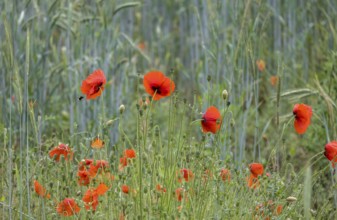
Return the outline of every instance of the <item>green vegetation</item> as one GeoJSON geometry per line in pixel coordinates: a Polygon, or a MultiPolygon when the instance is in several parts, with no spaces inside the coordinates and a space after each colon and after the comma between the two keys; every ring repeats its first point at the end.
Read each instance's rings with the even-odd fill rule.
{"type": "Polygon", "coordinates": [[[332,0],[320,1],[266,0],[152,0],[134,1],[112,0],[108,1],[62,0],[2,0],[0,4],[0,96],[0,141],[0,216],[4,219],[243,219],[307,219],[335,219],[337,215],[337,175],[324,154],[324,146],[337,138],[336,114],[337,110],[337,2],[332,0]],[[175,82],[175,91],[168,97],[155,101],[144,91],[143,76],[151,70],[159,70],[175,82]],[[96,69],[103,69],[107,81],[101,96],[90,100],[80,100],[82,81],[96,69]],[[110,167],[96,171],[103,173],[91,179],[89,186],[82,186],[78,182],[78,172],[80,161],[90,159],[108,161],[110,167]],[[312,106],[313,114],[309,127],[304,135],[297,134],[294,128],[293,106],[298,102],[312,106]],[[203,115],[209,106],[216,106],[222,115],[221,129],[215,134],[202,132],[201,125],[203,115]],[[89,187],[97,187],[99,183],[105,183],[109,188],[105,194],[98,197],[97,211],[87,211],[82,199],[89,187]],[[71,217],[61,217],[55,207],[66,198],[74,198],[81,210],[71,217]],[[255,189],[248,187],[249,165],[254,162],[264,164],[264,174],[258,177],[259,186],[255,189]],[[49,151],[60,143],[67,144],[74,153],[72,160],[49,158],[49,151]],[[34,190],[34,179],[44,186],[51,199],[39,197],[34,190]],[[133,148],[137,158],[127,159],[128,165],[120,167],[124,150],[133,148]],[[96,136],[105,141],[104,148],[94,150],[90,144],[96,136]],[[194,172],[189,181],[177,181],[184,176],[180,170],[185,168],[194,172]],[[230,170],[230,180],[219,175],[222,169],[230,170]],[[129,194],[122,193],[123,184],[129,186],[129,194]],[[222,92],[228,90],[228,97],[224,101],[222,92]],[[179,202],[177,189],[183,197],[179,202]],[[266,67],[261,66],[260,60],[264,60],[266,67]],[[164,188],[158,190],[158,183],[164,188]],[[276,211],[282,205],[282,212],[276,211]],[[122,104],[126,108],[119,111],[122,104]]]}

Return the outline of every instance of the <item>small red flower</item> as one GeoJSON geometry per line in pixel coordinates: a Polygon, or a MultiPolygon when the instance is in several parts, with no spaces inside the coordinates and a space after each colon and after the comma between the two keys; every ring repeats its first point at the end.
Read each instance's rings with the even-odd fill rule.
{"type": "Polygon", "coordinates": [[[79,212],[80,211],[80,207],[77,204],[73,198],[66,198],[58,204],[56,210],[59,215],[64,216],[71,216],[79,212]]]}
{"type": "Polygon", "coordinates": [[[293,113],[295,116],[294,126],[297,133],[300,134],[304,134],[310,124],[310,122],[312,115],[312,109],[310,106],[303,104],[296,104],[293,109],[293,113]]]}
{"type": "Polygon", "coordinates": [[[129,192],[129,187],[126,185],[122,185],[121,188],[122,192],[126,194],[130,193],[129,192]]]}
{"type": "Polygon", "coordinates": [[[276,76],[271,76],[270,78],[270,82],[273,87],[275,87],[277,85],[279,78],[279,77],[275,75],[276,76]]]}
{"type": "Polygon", "coordinates": [[[175,89],[175,85],[173,81],[169,78],[165,76],[162,72],[158,71],[152,71],[150,72],[149,72],[144,75],[143,84],[147,93],[151,95],[153,98],[153,100],[160,100],[160,99],[171,95],[171,94],[175,89]]]}
{"type": "Polygon", "coordinates": [[[99,203],[98,199],[100,195],[101,196],[104,195],[108,188],[105,184],[101,183],[96,189],[89,188],[86,192],[82,199],[82,200],[85,204],[86,211],[87,210],[89,210],[91,208],[95,211],[99,203]]]}
{"type": "Polygon", "coordinates": [[[159,192],[166,192],[167,191],[166,188],[165,189],[162,185],[158,184],[156,186],[156,190],[159,192]]]}
{"type": "Polygon", "coordinates": [[[337,141],[333,141],[325,145],[325,150],[324,154],[326,158],[330,161],[331,161],[333,168],[335,168],[335,163],[337,163],[337,141]]]}
{"type": "Polygon", "coordinates": [[[136,158],[136,154],[135,150],[131,149],[126,149],[124,152],[124,157],[132,159],[132,158],[136,158]]]}
{"type": "Polygon", "coordinates": [[[194,175],[192,171],[188,169],[184,168],[180,170],[180,173],[178,173],[178,182],[180,182],[181,184],[182,180],[183,179],[187,182],[188,182],[194,178],[194,175]]]}
{"type": "Polygon", "coordinates": [[[179,189],[178,187],[175,191],[175,196],[177,200],[177,201],[181,202],[184,199],[186,203],[188,200],[188,193],[185,189],[180,187],[179,189]]]}
{"type": "Polygon", "coordinates": [[[205,133],[210,132],[214,134],[220,129],[221,123],[221,115],[219,111],[216,107],[212,106],[208,108],[204,114],[203,114],[201,123],[203,132],[205,133]]]}
{"type": "Polygon", "coordinates": [[[85,96],[86,94],[86,99],[94,99],[99,96],[100,96],[103,90],[104,90],[104,86],[106,83],[106,79],[104,73],[101,69],[97,69],[92,73],[82,82],[81,91],[85,96]]]}
{"type": "Polygon", "coordinates": [[[124,156],[120,158],[120,164],[122,167],[126,167],[128,163],[127,162],[127,158],[128,157],[124,156]]]}
{"type": "Polygon", "coordinates": [[[220,174],[220,176],[223,182],[229,181],[227,182],[229,182],[231,178],[231,175],[230,170],[226,169],[222,168],[224,169],[221,169],[220,174]]]}
{"type": "Polygon", "coordinates": [[[45,188],[36,180],[34,180],[34,189],[35,191],[40,197],[50,199],[50,194],[48,193],[47,192],[45,188]]]}
{"type": "Polygon", "coordinates": [[[55,155],[55,161],[59,161],[62,154],[64,156],[65,160],[72,160],[73,155],[73,151],[70,148],[70,147],[64,144],[60,144],[60,145],[53,148],[49,153],[50,158],[53,158],[55,155]]]}

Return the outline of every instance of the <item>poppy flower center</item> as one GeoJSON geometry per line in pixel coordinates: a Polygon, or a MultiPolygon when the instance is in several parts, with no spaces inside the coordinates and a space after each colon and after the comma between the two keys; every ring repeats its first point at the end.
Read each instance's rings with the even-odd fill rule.
{"type": "Polygon", "coordinates": [[[160,87],[158,86],[153,86],[151,87],[153,91],[154,91],[158,94],[160,95],[161,94],[160,87]]]}
{"type": "Polygon", "coordinates": [[[101,84],[96,85],[94,90],[96,94],[98,91],[99,91],[103,83],[99,83],[101,84]]]}

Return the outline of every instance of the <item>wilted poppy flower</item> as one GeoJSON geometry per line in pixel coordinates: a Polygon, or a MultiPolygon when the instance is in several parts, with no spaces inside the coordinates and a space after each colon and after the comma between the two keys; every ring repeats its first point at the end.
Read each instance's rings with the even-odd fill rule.
{"type": "Polygon", "coordinates": [[[280,205],[275,206],[275,203],[271,200],[267,201],[269,202],[262,203],[258,205],[255,207],[255,211],[253,213],[253,219],[259,219],[270,220],[273,216],[277,216],[281,214],[284,206],[280,205]]]}
{"type": "Polygon", "coordinates": [[[86,99],[94,99],[99,96],[100,96],[103,90],[104,90],[104,86],[106,83],[106,79],[104,73],[101,69],[97,69],[86,78],[82,83],[81,90],[84,95],[86,95],[86,99]]]}
{"type": "Polygon", "coordinates": [[[295,116],[294,126],[297,133],[300,134],[304,134],[310,124],[310,122],[312,115],[312,109],[310,106],[303,104],[296,104],[293,109],[293,113],[295,116]]]}
{"type": "Polygon", "coordinates": [[[279,77],[275,75],[276,76],[271,76],[270,79],[270,83],[272,86],[276,86],[278,82],[279,78],[279,77]]]}
{"type": "Polygon", "coordinates": [[[219,111],[216,107],[212,106],[208,108],[204,114],[203,114],[201,123],[203,132],[205,133],[210,132],[214,134],[220,129],[221,123],[221,116],[219,111]]]}
{"type": "Polygon", "coordinates": [[[208,169],[206,169],[202,175],[202,178],[204,182],[208,181],[208,180],[213,178],[213,176],[212,172],[208,169]]]}
{"type": "Polygon", "coordinates": [[[186,182],[188,182],[194,178],[194,175],[192,171],[188,169],[184,168],[183,169],[182,168],[178,174],[177,173],[178,178],[178,182],[180,182],[181,184],[183,178],[186,182]]]}
{"type": "Polygon", "coordinates": [[[169,78],[165,76],[162,72],[156,71],[153,71],[149,72],[144,75],[143,84],[147,93],[151,95],[153,98],[153,100],[159,100],[162,98],[169,96],[175,89],[175,85],[173,81],[169,78]]]}
{"type": "Polygon", "coordinates": [[[34,189],[35,191],[40,197],[50,199],[50,194],[48,193],[47,192],[45,188],[36,180],[34,180],[34,189]]]}
{"type": "Polygon", "coordinates": [[[335,168],[335,163],[337,163],[337,141],[333,141],[325,145],[325,150],[324,154],[326,158],[330,161],[331,161],[333,168],[335,168]]]}
{"type": "Polygon", "coordinates": [[[265,68],[266,65],[264,60],[260,59],[261,60],[257,60],[256,63],[257,67],[260,72],[262,72],[266,69],[265,68]]]}
{"type": "Polygon", "coordinates": [[[54,160],[58,162],[60,159],[61,155],[63,155],[65,159],[66,160],[70,159],[71,160],[73,156],[73,152],[70,148],[70,147],[64,144],[60,144],[52,149],[49,153],[50,158],[54,158],[52,157],[56,156],[54,160]]]}
{"type": "Polygon", "coordinates": [[[255,189],[255,188],[259,187],[260,183],[259,184],[258,176],[262,175],[264,171],[263,165],[259,163],[253,163],[249,165],[250,170],[251,174],[248,179],[248,187],[251,188],[255,189]]]}
{"type": "Polygon", "coordinates": [[[229,182],[231,178],[231,175],[230,170],[226,169],[222,168],[224,169],[221,169],[220,174],[220,176],[223,182],[229,181],[227,182],[229,182]]]}
{"type": "Polygon", "coordinates": [[[82,199],[82,200],[85,204],[86,211],[87,210],[89,210],[91,208],[95,211],[97,207],[98,203],[99,205],[98,197],[104,195],[108,188],[105,184],[101,183],[96,189],[89,188],[86,192],[82,199]]]}
{"type": "Polygon", "coordinates": [[[99,149],[105,146],[103,145],[105,144],[103,140],[102,140],[98,137],[97,137],[92,141],[91,146],[91,147],[95,149],[99,149]]]}
{"type": "Polygon", "coordinates": [[[80,211],[80,207],[77,204],[73,198],[66,198],[58,204],[56,209],[58,214],[62,216],[71,216],[79,212],[80,211]]]}
{"type": "Polygon", "coordinates": [[[129,192],[129,187],[126,185],[122,185],[121,188],[122,192],[126,194],[130,193],[129,192]]]}
{"type": "Polygon", "coordinates": [[[146,46],[145,42],[140,42],[139,44],[138,42],[138,47],[141,51],[145,51],[146,47],[146,46]]]}

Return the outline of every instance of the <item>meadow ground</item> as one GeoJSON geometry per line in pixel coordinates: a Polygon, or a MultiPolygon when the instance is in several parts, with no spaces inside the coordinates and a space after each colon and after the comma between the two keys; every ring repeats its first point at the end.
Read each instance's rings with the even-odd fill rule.
{"type": "Polygon", "coordinates": [[[337,175],[334,168],[337,155],[336,113],[337,109],[337,2],[332,0],[321,1],[265,0],[145,0],[141,1],[103,0],[1,0],[0,5],[0,92],[1,96],[0,109],[0,218],[5,219],[337,219],[337,175]]]}

